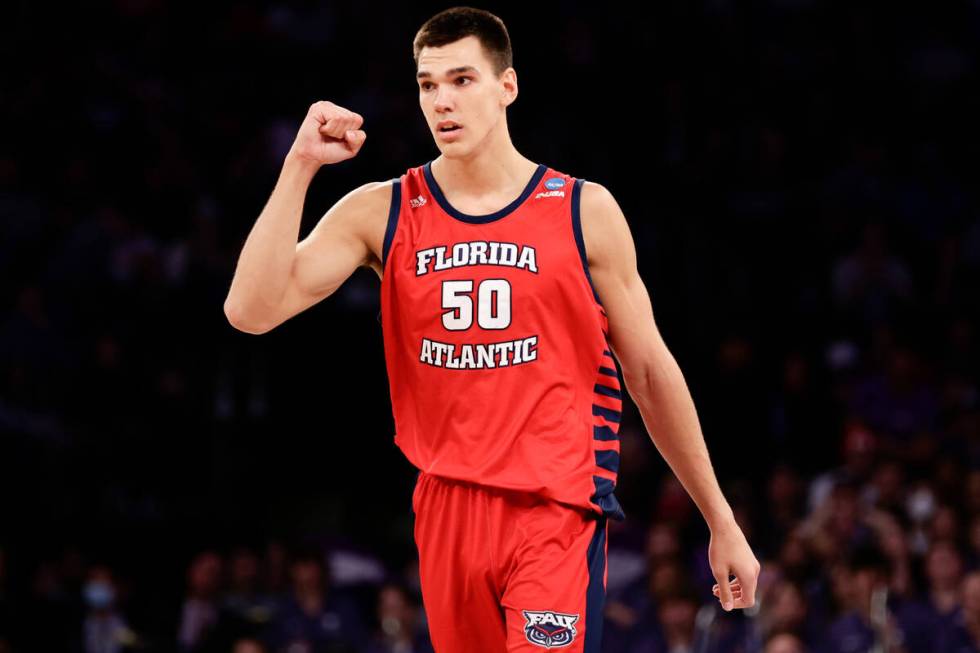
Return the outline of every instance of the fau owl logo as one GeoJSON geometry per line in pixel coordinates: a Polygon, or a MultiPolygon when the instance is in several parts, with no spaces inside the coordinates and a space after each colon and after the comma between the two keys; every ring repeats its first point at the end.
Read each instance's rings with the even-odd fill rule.
{"type": "Polygon", "coordinates": [[[549,611],[532,611],[524,610],[523,613],[526,619],[525,628],[526,639],[533,644],[548,648],[557,647],[564,647],[570,645],[573,641],[577,632],[574,627],[579,618],[579,614],[566,614],[549,611]]]}

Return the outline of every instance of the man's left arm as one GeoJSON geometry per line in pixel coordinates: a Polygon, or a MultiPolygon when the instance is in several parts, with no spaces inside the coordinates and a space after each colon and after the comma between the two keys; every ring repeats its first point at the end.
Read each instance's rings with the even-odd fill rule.
{"type": "Polygon", "coordinates": [[[651,439],[701,512],[710,528],[709,563],[718,584],[713,591],[723,605],[731,601],[730,609],[752,607],[760,564],[753,554],[717,482],[701,430],[693,401],[680,368],[664,342],[655,323],[649,295],[637,269],[635,245],[625,216],[611,193],[603,185],[585,181],[581,190],[580,217],[590,276],[608,317],[610,344],[621,365],[624,384],[640,413],[651,439]],[[729,574],[737,578],[729,583],[729,574]]]}

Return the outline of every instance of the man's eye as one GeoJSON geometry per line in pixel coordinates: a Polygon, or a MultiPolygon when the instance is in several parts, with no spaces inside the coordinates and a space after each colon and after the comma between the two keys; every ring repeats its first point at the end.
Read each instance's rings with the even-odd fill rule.
{"type": "MultiPolygon", "coordinates": [[[[421,90],[428,90],[433,84],[429,82],[425,82],[420,85],[421,90]]],[[[468,77],[457,77],[454,81],[458,82],[462,80],[472,81],[472,79],[468,77]]]]}

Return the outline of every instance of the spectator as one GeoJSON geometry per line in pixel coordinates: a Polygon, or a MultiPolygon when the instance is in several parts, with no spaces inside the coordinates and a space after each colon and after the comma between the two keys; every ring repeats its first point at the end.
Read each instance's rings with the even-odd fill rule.
{"type": "Polygon", "coordinates": [[[419,615],[421,607],[413,597],[404,583],[400,581],[386,583],[378,592],[377,617],[379,627],[368,644],[364,649],[365,653],[433,653],[433,649],[427,630],[421,626],[419,615]]]}
{"type": "Polygon", "coordinates": [[[882,222],[870,221],[864,225],[860,244],[853,252],[839,260],[834,267],[833,276],[834,298],[840,311],[851,314],[858,323],[869,325],[896,318],[913,297],[912,277],[903,260],[892,252],[888,243],[888,234],[882,222]]]}
{"type": "Polygon", "coordinates": [[[980,649],[980,572],[974,571],[966,575],[961,581],[962,595],[962,604],[959,609],[955,611],[946,627],[934,633],[937,639],[935,653],[977,653],[980,649]]]}
{"type": "Polygon", "coordinates": [[[314,549],[306,548],[293,557],[290,566],[292,593],[282,602],[270,636],[274,647],[311,653],[351,653],[361,647],[366,639],[366,629],[358,606],[354,600],[330,587],[322,553],[314,549]]]}
{"type": "Polygon", "coordinates": [[[845,482],[862,484],[871,477],[878,448],[878,441],[874,433],[858,420],[852,418],[845,427],[841,447],[843,464],[820,474],[810,483],[808,497],[808,507],[811,512],[818,511],[830,495],[835,485],[840,482],[845,482]]]}
{"type": "Polygon", "coordinates": [[[762,653],[807,653],[808,651],[804,644],[798,636],[791,632],[777,632],[772,634],[766,643],[762,653]]]}
{"type": "Polygon", "coordinates": [[[215,551],[203,551],[193,558],[187,574],[187,594],[182,607],[177,641],[179,649],[185,653],[194,653],[207,649],[211,644],[208,639],[214,636],[219,614],[218,596],[223,568],[223,561],[215,551]]]}
{"type": "Polygon", "coordinates": [[[941,540],[934,543],[925,560],[926,591],[922,598],[897,601],[896,614],[904,628],[909,651],[927,650],[932,646],[938,633],[949,628],[952,617],[960,606],[960,582],[962,578],[962,567],[961,556],[953,544],[948,541],[941,540]]]}
{"type": "MultiPolygon", "coordinates": [[[[792,633],[811,642],[818,640],[822,632],[822,625],[817,620],[817,613],[809,609],[806,598],[800,588],[791,581],[781,580],[772,584],[762,597],[757,625],[761,632],[762,639],[767,642],[766,647],[767,651],[774,636],[780,633],[792,633]]],[[[789,644],[783,644],[776,647],[787,646],[789,644]]]]}
{"type": "Polygon", "coordinates": [[[222,597],[220,618],[226,627],[235,630],[261,629],[268,625],[275,616],[276,602],[270,597],[260,591],[260,572],[258,555],[249,547],[241,546],[233,550],[229,559],[229,586],[222,597]]]}
{"type": "Polygon", "coordinates": [[[138,643],[135,635],[117,609],[116,604],[117,591],[112,572],[106,565],[95,565],[89,570],[83,590],[84,601],[87,609],[83,624],[83,653],[121,653],[134,650],[138,643]]]}
{"type": "Polygon", "coordinates": [[[906,645],[905,634],[892,611],[894,606],[888,605],[885,611],[879,614],[875,606],[887,596],[890,567],[888,561],[874,545],[863,545],[854,549],[849,555],[847,564],[841,569],[840,590],[844,603],[842,613],[831,625],[822,642],[821,650],[827,653],[865,653],[875,646],[882,646],[884,653],[913,653],[906,645]]]}
{"type": "Polygon", "coordinates": [[[232,648],[231,653],[269,653],[267,648],[261,640],[245,637],[235,641],[232,648]]]}

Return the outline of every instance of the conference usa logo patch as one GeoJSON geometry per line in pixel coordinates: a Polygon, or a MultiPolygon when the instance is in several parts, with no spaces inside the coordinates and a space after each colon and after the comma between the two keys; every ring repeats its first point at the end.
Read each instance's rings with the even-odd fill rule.
{"type": "Polygon", "coordinates": [[[579,619],[579,614],[567,614],[550,611],[535,611],[523,610],[526,621],[524,630],[527,640],[533,644],[547,648],[566,647],[572,643],[577,633],[574,625],[579,619]]]}
{"type": "Polygon", "coordinates": [[[544,186],[548,189],[546,192],[540,192],[535,195],[535,199],[551,197],[564,197],[566,193],[562,190],[560,190],[565,184],[565,180],[559,177],[553,177],[548,179],[544,182],[544,186]]]}

